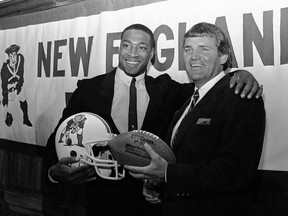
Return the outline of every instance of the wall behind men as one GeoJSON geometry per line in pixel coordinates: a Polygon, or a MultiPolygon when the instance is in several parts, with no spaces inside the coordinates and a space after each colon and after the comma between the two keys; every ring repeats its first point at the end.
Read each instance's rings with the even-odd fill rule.
{"type": "MultiPolygon", "coordinates": [[[[0,138],[41,146],[45,146],[48,137],[56,125],[66,104],[67,96],[75,90],[78,79],[88,78],[108,72],[117,65],[121,30],[133,23],[141,23],[146,25],[154,31],[158,46],[155,66],[150,65],[149,74],[155,76],[166,73],[179,82],[189,82],[183,66],[181,51],[182,39],[183,34],[193,25],[203,21],[213,23],[219,26],[228,34],[234,53],[233,67],[246,69],[252,73],[260,83],[264,85],[264,98],[267,116],[267,122],[264,148],[259,169],[272,170],[288,170],[287,144],[288,132],[288,103],[286,98],[288,77],[288,3],[284,0],[273,1],[247,0],[236,1],[222,0],[217,1],[209,0],[204,2],[187,0],[145,1],[123,1],[101,0],[97,1],[87,0],[63,7],[29,14],[0,19],[0,61],[1,65],[9,59],[4,50],[14,43],[20,46],[19,52],[24,56],[24,84],[22,89],[25,93],[28,105],[28,114],[33,127],[28,127],[23,124],[22,113],[18,102],[19,98],[9,101],[9,110],[13,116],[13,123],[9,128],[5,123],[5,112],[2,101],[0,107],[0,138]]],[[[2,91],[0,87],[0,100],[2,100],[2,91]]]]}

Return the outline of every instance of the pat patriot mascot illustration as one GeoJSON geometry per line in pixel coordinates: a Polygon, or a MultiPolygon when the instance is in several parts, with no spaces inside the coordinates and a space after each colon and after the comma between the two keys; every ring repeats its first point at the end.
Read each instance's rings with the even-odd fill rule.
{"type": "Polygon", "coordinates": [[[4,109],[5,124],[9,127],[13,124],[13,117],[12,113],[9,108],[9,106],[11,103],[19,101],[20,105],[23,115],[23,123],[29,127],[33,127],[28,117],[28,104],[26,98],[25,92],[23,87],[24,81],[24,57],[22,54],[18,53],[20,46],[13,44],[4,51],[8,55],[8,59],[4,62],[1,70],[2,92],[3,98],[2,102],[4,109]]]}
{"type": "Polygon", "coordinates": [[[84,147],[83,143],[82,145],[83,135],[83,130],[85,122],[88,119],[84,116],[86,115],[78,114],[80,115],[76,115],[73,119],[70,119],[67,123],[66,127],[62,130],[59,141],[57,142],[62,143],[63,143],[63,138],[65,135],[65,144],[69,146],[74,145],[70,136],[70,132],[72,134],[77,134],[77,139],[78,143],[75,145],[82,147],[84,147]]]}

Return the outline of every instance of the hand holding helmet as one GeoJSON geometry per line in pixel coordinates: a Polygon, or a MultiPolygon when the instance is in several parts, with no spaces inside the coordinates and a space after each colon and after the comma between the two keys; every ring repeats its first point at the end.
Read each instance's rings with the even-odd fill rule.
{"type": "Polygon", "coordinates": [[[80,159],[76,157],[64,157],[55,165],[50,168],[50,172],[49,173],[54,181],[65,183],[75,184],[79,184],[86,183],[92,181],[96,179],[95,171],[94,167],[92,167],[88,165],[79,166],[71,165],[74,164],[79,164],[80,159]]]}

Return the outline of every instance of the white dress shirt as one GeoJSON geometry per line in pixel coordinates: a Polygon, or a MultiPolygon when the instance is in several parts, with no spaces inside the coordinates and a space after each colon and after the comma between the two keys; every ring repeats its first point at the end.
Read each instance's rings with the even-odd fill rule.
{"type": "MultiPolygon", "coordinates": [[[[129,96],[130,84],[133,78],[129,76],[123,71],[119,68],[117,68],[115,77],[114,90],[114,95],[112,105],[111,115],[114,122],[116,126],[120,133],[127,132],[128,130],[128,122],[129,100],[129,96]]],[[[137,113],[138,129],[141,129],[146,112],[148,106],[149,100],[149,96],[146,89],[145,82],[145,73],[144,73],[136,77],[136,81],[135,85],[137,90],[137,113]]]]}

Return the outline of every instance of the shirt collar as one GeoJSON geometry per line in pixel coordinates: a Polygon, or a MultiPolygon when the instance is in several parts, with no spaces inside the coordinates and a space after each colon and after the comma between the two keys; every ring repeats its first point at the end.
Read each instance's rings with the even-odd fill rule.
{"type": "MultiPolygon", "coordinates": [[[[127,75],[123,70],[118,67],[117,67],[116,71],[115,80],[121,81],[128,85],[130,85],[131,82],[133,77],[127,75]]],[[[135,76],[136,82],[137,83],[144,82],[145,77],[145,73],[143,73],[141,74],[136,77],[135,76]]]]}
{"type": "MultiPolygon", "coordinates": [[[[199,90],[199,94],[201,98],[214,86],[217,82],[225,76],[225,72],[223,71],[217,75],[210,80],[202,86],[199,90]]],[[[195,90],[197,89],[195,86],[195,90]]]]}

